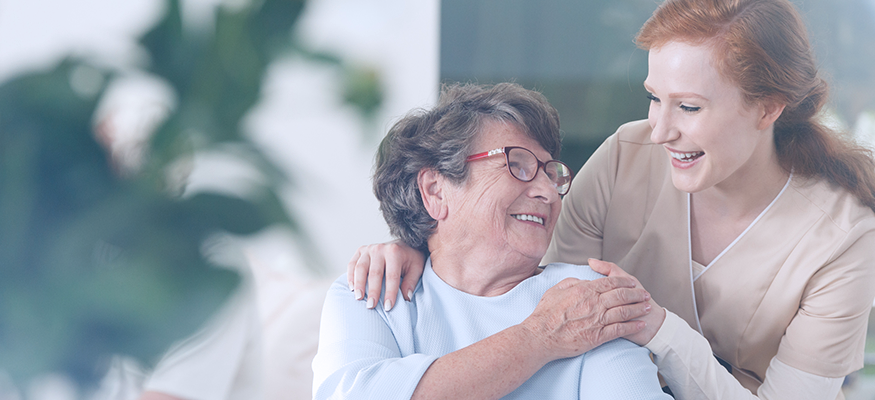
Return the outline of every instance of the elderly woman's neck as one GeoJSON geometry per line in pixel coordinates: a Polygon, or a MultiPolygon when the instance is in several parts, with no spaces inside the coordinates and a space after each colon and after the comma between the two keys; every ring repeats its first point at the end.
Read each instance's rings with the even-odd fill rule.
{"type": "Polygon", "coordinates": [[[517,255],[504,253],[488,254],[477,252],[459,251],[459,249],[450,249],[446,251],[436,249],[431,251],[431,257],[432,268],[438,277],[448,284],[456,289],[472,295],[487,297],[502,295],[524,280],[537,274],[541,270],[537,267],[539,260],[530,260],[517,255]]]}

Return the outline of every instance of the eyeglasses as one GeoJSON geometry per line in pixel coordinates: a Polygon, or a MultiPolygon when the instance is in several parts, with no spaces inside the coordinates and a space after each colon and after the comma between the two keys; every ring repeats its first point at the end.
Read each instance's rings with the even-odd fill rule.
{"type": "Polygon", "coordinates": [[[472,155],[466,158],[466,162],[474,161],[494,156],[502,153],[506,156],[507,168],[511,175],[518,180],[525,182],[531,182],[536,177],[538,170],[542,168],[547,176],[553,184],[559,195],[564,195],[568,192],[572,178],[572,173],[568,166],[562,162],[557,160],[550,160],[546,162],[541,161],[529,150],[523,147],[510,146],[472,155]]]}

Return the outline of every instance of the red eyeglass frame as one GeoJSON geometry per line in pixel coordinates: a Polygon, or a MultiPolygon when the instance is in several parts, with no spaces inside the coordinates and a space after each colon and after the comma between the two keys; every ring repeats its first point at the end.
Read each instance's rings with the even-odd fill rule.
{"type": "Polygon", "coordinates": [[[554,162],[563,165],[568,172],[568,182],[567,187],[564,192],[558,190],[558,185],[556,186],[560,196],[564,196],[570,188],[570,183],[573,178],[573,171],[565,163],[558,160],[550,160],[543,162],[530,150],[526,148],[518,146],[506,146],[501,148],[491,150],[471,155],[466,158],[466,162],[469,162],[483,159],[500,154],[504,154],[506,158],[509,151],[513,149],[522,149],[533,155],[538,165],[535,173],[530,180],[524,180],[515,175],[510,169],[509,160],[507,167],[508,171],[514,178],[523,182],[530,182],[535,179],[538,170],[544,170],[546,174],[547,163],[554,162]]]}

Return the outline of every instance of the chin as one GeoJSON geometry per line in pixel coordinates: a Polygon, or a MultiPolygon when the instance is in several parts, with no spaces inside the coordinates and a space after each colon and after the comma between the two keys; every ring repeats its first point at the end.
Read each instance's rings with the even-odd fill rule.
{"type": "Polygon", "coordinates": [[[695,193],[707,189],[700,182],[699,180],[686,176],[679,176],[675,174],[672,174],[672,182],[675,188],[680,191],[687,193],[695,193]]]}

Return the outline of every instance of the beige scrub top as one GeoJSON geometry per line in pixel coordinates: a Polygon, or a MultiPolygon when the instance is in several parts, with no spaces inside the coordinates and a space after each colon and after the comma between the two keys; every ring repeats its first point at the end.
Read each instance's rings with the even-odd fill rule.
{"type": "Polygon", "coordinates": [[[799,370],[826,377],[841,377],[862,367],[867,320],[875,295],[875,213],[850,194],[821,180],[792,177],[782,193],[739,238],[708,266],[694,266],[690,256],[689,195],[674,188],[671,178],[669,160],[662,146],[650,142],[650,128],[646,120],[627,123],[605,141],[575,177],[569,194],[565,197],[552,242],[543,261],[586,264],[589,257],[614,262],[641,282],[657,303],[683,318],[692,328],[703,333],[715,354],[733,366],[733,376],[755,394],[773,357],[799,370]]]}

